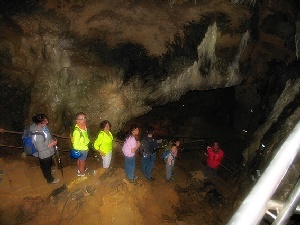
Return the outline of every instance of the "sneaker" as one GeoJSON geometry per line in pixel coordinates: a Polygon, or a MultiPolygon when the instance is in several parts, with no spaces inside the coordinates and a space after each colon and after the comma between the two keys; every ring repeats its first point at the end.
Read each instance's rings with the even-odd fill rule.
{"type": "MultiPolygon", "coordinates": [[[[78,169],[77,171],[77,175],[79,176],[80,175],[80,171],[78,169]]],[[[85,171],[84,169],[85,172],[89,169],[85,167],[85,171]]]]}
{"type": "Polygon", "coordinates": [[[51,170],[51,175],[54,175],[56,172],[56,170],[51,170]]]}
{"type": "Polygon", "coordinates": [[[150,179],[146,178],[150,181],[154,181],[156,179],[152,177],[148,178],[150,179]]]}
{"type": "Polygon", "coordinates": [[[174,180],[170,179],[165,181],[169,182],[172,182],[174,180]]]}
{"type": "Polygon", "coordinates": [[[87,175],[83,174],[80,174],[80,177],[85,177],[87,175]]]}
{"type": "Polygon", "coordinates": [[[56,178],[50,183],[52,184],[56,184],[60,182],[60,179],[56,178]]]}
{"type": "Polygon", "coordinates": [[[138,176],[136,176],[132,179],[135,180],[139,179],[138,178],[138,176]]]}

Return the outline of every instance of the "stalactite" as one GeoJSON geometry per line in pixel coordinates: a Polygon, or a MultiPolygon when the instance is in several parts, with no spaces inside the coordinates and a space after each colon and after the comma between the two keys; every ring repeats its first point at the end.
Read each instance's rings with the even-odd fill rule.
{"type": "Polygon", "coordinates": [[[238,51],[232,63],[228,68],[228,75],[229,73],[228,81],[225,86],[228,87],[239,84],[241,81],[241,77],[239,76],[239,72],[240,60],[243,53],[247,45],[250,38],[250,32],[247,30],[243,35],[241,39],[238,51]]]}

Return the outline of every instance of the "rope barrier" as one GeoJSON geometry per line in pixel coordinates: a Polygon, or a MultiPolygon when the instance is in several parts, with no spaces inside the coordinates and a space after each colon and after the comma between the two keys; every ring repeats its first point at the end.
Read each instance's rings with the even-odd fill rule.
{"type": "MultiPolygon", "coordinates": [[[[2,134],[3,133],[16,134],[21,134],[22,136],[23,132],[11,131],[7,130],[3,130],[2,134]]],[[[52,134],[53,136],[64,139],[69,139],[69,137],[62,136],[57,134],[52,134]]]]}

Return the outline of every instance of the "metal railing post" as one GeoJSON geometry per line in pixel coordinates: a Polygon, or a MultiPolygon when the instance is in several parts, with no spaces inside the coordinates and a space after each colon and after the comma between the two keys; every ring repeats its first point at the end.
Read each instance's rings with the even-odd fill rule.
{"type": "Polygon", "coordinates": [[[282,179],[286,173],[289,167],[292,163],[298,152],[300,147],[300,121],[298,123],[285,141],[272,160],[267,168],[251,191],[242,203],[231,219],[228,223],[228,225],[253,225],[258,224],[261,220],[266,211],[267,204],[276,190],[282,179]]]}
{"type": "Polygon", "coordinates": [[[276,218],[272,225],[283,225],[287,224],[288,221],[295,211],[299,203],[300,199],[300,180],[298,180],[298,181],[292,192],[289,196],[288,200],[286,201],[284,205],[285,205],[276,218]]]}

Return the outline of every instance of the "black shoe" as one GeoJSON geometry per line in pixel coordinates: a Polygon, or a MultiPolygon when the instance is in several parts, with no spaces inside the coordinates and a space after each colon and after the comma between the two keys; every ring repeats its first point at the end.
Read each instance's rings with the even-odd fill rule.
{"type": "Polygon", "coordinates": [[[154,181],[156,179],[152,177],[148,178],[150,179],[146,178],[150,181],[154,181]]]}

